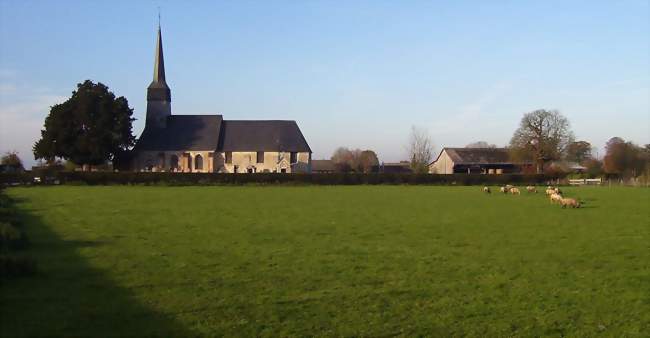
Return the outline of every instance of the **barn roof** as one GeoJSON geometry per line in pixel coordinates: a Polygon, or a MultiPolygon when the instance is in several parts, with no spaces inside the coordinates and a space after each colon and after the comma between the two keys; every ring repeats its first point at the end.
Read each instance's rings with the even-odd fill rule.
{"type": "Polygon", "coordinates": [[[172,115],[167,117],[167,123],[166,128],[145,128],[135,148],[137,151],[167,151],[190,150],[216,150],[218,146],[219,136],[223,121],[221,115],[172,115]]]}
{"type": "Polygon", "coordinates": [[[510,159],[509,153],[506,148],[445,148],[440,152],[446,152],[455,164],[509,164],[513,162],[510,159]]]}
{"type": "Polygon", "coordinates": [[[277,120],[227,120],[222,122],[222,126],[219,143],[219,150],[224,151],[276,151],[299,152],[312,152],[299,128],[295,121],[277,120]]]}

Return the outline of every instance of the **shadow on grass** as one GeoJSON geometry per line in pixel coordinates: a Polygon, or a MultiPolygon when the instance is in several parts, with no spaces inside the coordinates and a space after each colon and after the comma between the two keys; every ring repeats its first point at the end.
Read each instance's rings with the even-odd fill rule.
{"type": "Polygon", "coordinates": [[[94,248],[111,243],[98,241],[63,241],[38,217],[17,202],[19,209],[19,216],[32,244],[26,251],[37,260],[38,271],[35,276],[5,281],[0,288],[0,337],[42,336],[77,337],[101,337],[118,336],[141,337],[191,337],[196,335],[184,327],[172,317],[155,311],[138,301],[132,291],[116,285],[104,272],[92,267],[77,253],[80,248],[94,248]]]}

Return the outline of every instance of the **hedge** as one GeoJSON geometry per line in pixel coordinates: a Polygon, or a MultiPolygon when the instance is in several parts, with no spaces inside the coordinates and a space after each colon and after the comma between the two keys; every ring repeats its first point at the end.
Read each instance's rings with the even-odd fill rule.
{"type": "Polygon", "coordinates": [[[529,184],[544,184],[558,178],[558,176],[509,174],[497,175],[469,174],[436,175],[432,174],[367,174],[345,173],[309,174],[261,173],[250,174],[246,173],[234,174],[199,173],[174,173],[124,172],[58,172],[48,176],[37,176],[32,173],[10,174],[0,174],[0,184],[6,185],[19,184],[76,184],[99,185],[225,185],[259,184],[264,185],[276,184],[321,185],[356,185],[365,184],[369,185],[386,184],[394,185],[398,184],[419,185],[480,185],[529,184]],[[34,181],[34,177],[39,177],[39,182],[34,181]]]}

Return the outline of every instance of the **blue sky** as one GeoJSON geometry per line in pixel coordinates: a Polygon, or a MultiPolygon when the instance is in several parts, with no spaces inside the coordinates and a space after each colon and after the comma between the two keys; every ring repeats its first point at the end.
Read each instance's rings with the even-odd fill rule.
{"type": "Polygon", "coordinates": [[[570,121],[578,139],[587,140],[601,149],[610,137],[619,136],[640,144],[650,143],[650,7],[648,1],[289,1],[42,1],[0,1],[0,151],[18,150],[28,164],[34,163],[30,149],[52,104],[62,102],[85,78],[105,83],[118,95],[125,96],[136,113],[135,133],[139,134],[143,126],[146,101],[146,87],[152,79],[157,8],[161,7],[167,79],[172,91],[173,114],[223,114],[225,119],[292,119],[298,122],[317,158],[328,158],[337,146],[374,149],[383,161],[406,159],[405,146],[412,125],[428,129],[437,149],[483,140],[500,145],[507,144],[523,113],[540,108],[560,110],[570,121]]]}

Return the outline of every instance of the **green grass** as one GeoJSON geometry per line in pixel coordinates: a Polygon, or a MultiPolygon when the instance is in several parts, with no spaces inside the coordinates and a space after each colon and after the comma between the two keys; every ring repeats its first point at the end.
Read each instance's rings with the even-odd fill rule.
{"type": "Polygon", "coordinates": [[[583,209],[565,209],[549,204],[542,194],[514,196],[484,195],[477,187],[381,186],[322,187],[76,187],[13,188],[7,192],[19,202],[32,245],[29,250],[39,263],[38,276],[10,281],[1,286],[0,327],[1,336],[194,336],[476,336],[650,336],[650,190],[630,188],[566,188],[567,195],[580,197],[586,203],[583,209]]]}

